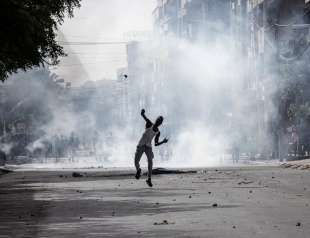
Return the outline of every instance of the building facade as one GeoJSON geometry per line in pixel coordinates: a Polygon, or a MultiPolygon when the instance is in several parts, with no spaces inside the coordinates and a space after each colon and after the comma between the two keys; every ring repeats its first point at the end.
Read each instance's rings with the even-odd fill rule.
{"type": "Polygon", "coordinates": [[[309,8],[309,1],[301,0],[276,0],[272,1],[260,0],[232,0],[231,5],[232,32],[235,40],[236,47],[246,58],[246,68],[245,81],[247,86],[246,89],[255,100],[252,106],[257,119],[255,139],[256,151],[264,153],[267,157],[271,155],[277,157],[285,157],[287,149],[287,143],[290,139],[286,129],[295,125],[296,121],[289,119],[287,115],[289,112],[293,101],[298,104],[295,96],[285,96],[283,91],[290,92],[293,84],[297,83],[301,77],[307,77],[304,71],[307,67],[304,63],[309,43],[309,8]]]}

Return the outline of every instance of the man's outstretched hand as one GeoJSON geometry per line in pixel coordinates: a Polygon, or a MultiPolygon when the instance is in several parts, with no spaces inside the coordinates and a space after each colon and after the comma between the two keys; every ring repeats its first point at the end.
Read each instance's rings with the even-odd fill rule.
{"type": "Polygon", "coordinates": [[[169,141],[167,138],[163,138],[165,139],[161,142],[166,143],[169,141]]]}
{"type": "Polygon", "coordinates": [[[145,113],[145,109],[142,109],[141,112],[142,117],[145,113]]]}
{"type": "Polygon", "coordinates": [[[155,146],[159,146],[168,142],[169,140],[166,138],[165,138],[160,142],[158,142],[159,134],[157,134],[157,137],[155,139],[155,146]]]}

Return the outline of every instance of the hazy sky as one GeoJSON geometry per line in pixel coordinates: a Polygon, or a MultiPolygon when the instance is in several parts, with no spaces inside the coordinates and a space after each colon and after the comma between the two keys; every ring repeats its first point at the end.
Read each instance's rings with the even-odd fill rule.
{"type": "MultiPolygon", "coordinates": [[[[127,32],[136,31],[152,30],[152,12],[156,4],[156,0],[82,0],[82,4],[81,8],[75,11],[75,17],[71,19],[67,19],[60,29],[67,41],[72,42],[87,42],[110,41],[124,41],[128,40],[124,36],[127,32]]],[[[56,71],[61,76],[70,81],[74,80],[74,73],[85,70],[88,76],[88,80],[99,80],[105,78],[115,78],[116,69],[120,67],[126,66],[126,56],[125,45],[86,45],[81,46],[71,46],[65,48],[70,57],[63,60],[56,71]]]]}

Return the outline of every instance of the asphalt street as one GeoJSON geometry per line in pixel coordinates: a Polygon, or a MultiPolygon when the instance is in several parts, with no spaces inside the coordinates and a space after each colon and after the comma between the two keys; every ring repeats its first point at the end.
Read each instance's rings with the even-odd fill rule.
{"type": "Polygon", "coordinates": [[[103,170],[67,171],[19,171],[0,176],[0,237],[27,237],[31,238],[58,237],[184,237],[253,238],[257,237],[272,238],[310,238],[310,172],[305,170],[288,169],[275,166],[249,166],[247,167],[199,169],[197,174],[180,174],[158,175],[153,177],[154,188],[148,188],[145,182],[145,177],[139,180],[134,179],[134,171],[109,171],[103,170]],[[73,177],[72,172],[77,172],[80,176],[73,177]]]}

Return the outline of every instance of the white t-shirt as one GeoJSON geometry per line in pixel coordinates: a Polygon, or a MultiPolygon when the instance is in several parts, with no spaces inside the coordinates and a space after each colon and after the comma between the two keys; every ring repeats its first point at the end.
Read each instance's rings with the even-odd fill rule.
{"type": "Polygon", "coordinates": [[[138,144],[138,146],[145,146],[152,147],[152,141],[155,136],[159,133],[159,131],[155,132],[153,129],[153,126],[152,126],[148,128],[147,128],[143,134],[138,144]]]}

